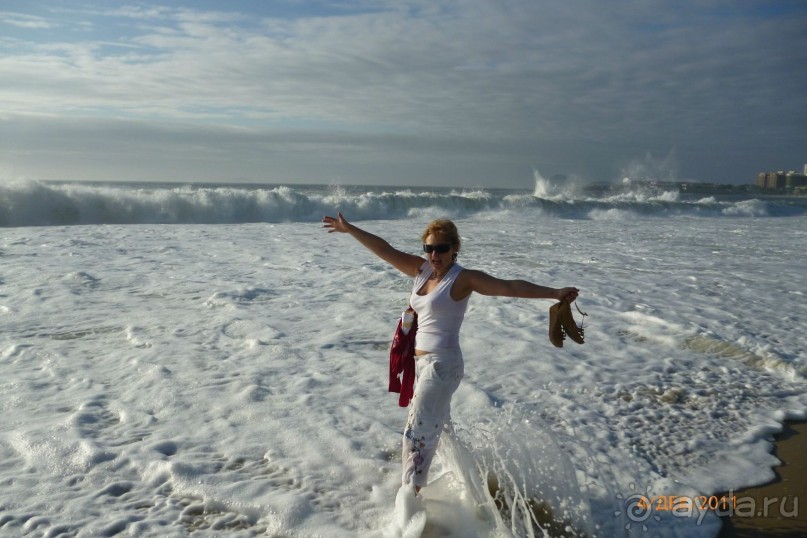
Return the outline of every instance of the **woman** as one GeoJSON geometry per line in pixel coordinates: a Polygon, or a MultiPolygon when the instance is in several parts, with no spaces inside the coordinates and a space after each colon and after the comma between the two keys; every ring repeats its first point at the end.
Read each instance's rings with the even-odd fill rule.
{"type": "Polygon", "coordinates": [[[423,246],[427,259],[397,250],[386,241],[349,223],[340,212],[337,218],[325,216],[322,221],[329,232],[348,233],[375,254],[415,280],[409,303],[418,315],[418,326],[415,338],[415,358],[416,380],[403,440],[403,485],[413,485],[416,493],[427,484],[429,468],[436,450],[442,428],[450,426],[450,401],[463,376],[464,365],[459,343],[459,332],[471,293],[476,292],[483,295],[564,300],[572,302],[577,298],[578,288],[570,287],[556,289],[537,285],[523,280],[502,280],[480,271],[464,269],[456,261],[461,244],[456,226],[450,220],[437,220],[430,222],[422,236],[423,246]]]}

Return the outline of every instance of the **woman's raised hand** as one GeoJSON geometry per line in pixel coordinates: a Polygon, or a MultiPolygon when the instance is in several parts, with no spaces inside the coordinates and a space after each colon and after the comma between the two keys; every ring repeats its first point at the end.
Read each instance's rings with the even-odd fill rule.
{"type": "Polygon", "coordinates": [[[341,212],[338,212],[338,218],[327,216],[323,217],[322,222],[324,223],[323,228],[327,228],[329,233],[338,232],[343,233],[347,233],[349,224],[344,218],[341,212]]]}

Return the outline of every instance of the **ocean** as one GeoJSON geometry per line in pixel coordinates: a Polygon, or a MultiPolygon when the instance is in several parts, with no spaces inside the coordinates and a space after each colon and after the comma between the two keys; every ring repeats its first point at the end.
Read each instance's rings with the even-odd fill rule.
{"type": "Polygon", "coordinates": [[[543,528],[555,534],[597,536],[715,536],[721,523],[714,510],[669,510],[673,497],[706,505],[733,489],[773,479],[772,437],[788,418],[807,418],[807,302],[807,198],[695,195],[636,186],[594,193],[541,180],[529,191],[389,187],[7,182],[0,186],[0,412],[0,536],[387,536],[400,480],[400,443],[406,412],[387,389],[389,344],[412,282],[346,235],[325,233],[319,219],[341,210],[348,220],[412,254],[420,251],[420,233],[431,218],[454,219],[464,242],[458,263],[503,278],[579,288],[587,343],[554,348],[547,337],[549,301],[472,296],[461,335],[467,373],[451,407],[457,434],[442,445],[434,471],[435,487],[472,514],[460,524],[427,523],[423,536],[533,536],[543,528]]]}

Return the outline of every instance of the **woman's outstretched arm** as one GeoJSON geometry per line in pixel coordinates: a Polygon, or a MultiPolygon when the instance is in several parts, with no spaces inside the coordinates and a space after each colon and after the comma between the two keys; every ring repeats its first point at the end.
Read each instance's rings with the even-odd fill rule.
{"type": "Polygon", "coordinates": [[[386,240],[363,230],[349,223],[339,211],[337,218],[326,216],[322,218],[323,227],[328,229],[328,233],[338,232],[347,233],[353,237],[368,249],[382,259],[386,261],[402,272],[409,276],[416,276],[425,259],[421,257],[400,251],[391,246],[386,240]]]}
{"type": "Polygon", "coordinates": [[[457,283],[461,288],[456,295],[464,296],[473,291],[483,295],[562,300],[569,302],[576,300],[579,290],[573,287],[557,288],[546,287],[522,280],[505,280],[494,277],[481,271],[467,270],[461,273],[457,283]]]}

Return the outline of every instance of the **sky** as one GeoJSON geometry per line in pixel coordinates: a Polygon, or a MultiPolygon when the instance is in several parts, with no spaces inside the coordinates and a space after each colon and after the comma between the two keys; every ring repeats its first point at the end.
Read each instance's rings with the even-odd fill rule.
{"type": "Polygon", "coordinates": [[[625,176],[726,183],[753,183],[758,171],[803,170],[807,159],[807,3],[803,0],[371,0],[322,0],[123,2],[92,0],[0,0],[0,180],[191,181],[403,185],[530,188],[536,171],[545,177],[561,174],[582,182],[618,181],[625,176]]]}

